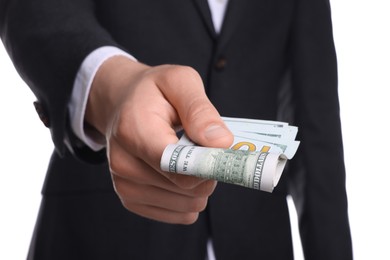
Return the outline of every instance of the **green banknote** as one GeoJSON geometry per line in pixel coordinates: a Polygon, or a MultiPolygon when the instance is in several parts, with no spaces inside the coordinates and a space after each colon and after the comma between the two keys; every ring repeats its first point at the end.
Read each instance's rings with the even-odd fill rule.
{"type": "Polygon", "coordinates": [[[298,128],[283,122],[269,121],[249,119],[231,118],[222,117],[227,126],[232,132],[234,136],[234,142],[229,149],[196,146],[185,133],[181,138],[177,144],[168,145],[164,151],[161,160],[161,170],[168,172],[195,176],[208,179],[212,179],[223,182],[242,186],[263,191],[272,192],[281,177],[283,170],[288,159],[292,159],[299,146],[299,141],[295,140],[298,128]]]}

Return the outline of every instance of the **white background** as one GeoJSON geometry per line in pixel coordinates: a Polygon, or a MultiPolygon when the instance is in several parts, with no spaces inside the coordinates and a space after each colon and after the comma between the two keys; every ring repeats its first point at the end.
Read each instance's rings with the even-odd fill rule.
{"type": "MultiPolygon", "coordinates": [[[[347,173],[347,190],[349,198],[349,212],[352,231],[355,260],[376,259],[390,259],[390,205],[389,200],[390,174],[389,157],[390,139],[390,95],[388,90],[390,86],[390,5],[388,0],[372,0],[368,1],[356,0],[332,0],[335,39],[339,62],[339,88],[347,173]]],[[[35,99],[24,83],[20,80],[2,46],[0,46],[0,135],[1,139],[0,162],[0,259],[25,259],[40,201],[40,193],[49,156],[53,147],[51,143],[49,131],[42,125],[35,112],[32,103],[35,99]]],[[[297,259],[302,259],[301,254],[297,248],[297,259]]]]}

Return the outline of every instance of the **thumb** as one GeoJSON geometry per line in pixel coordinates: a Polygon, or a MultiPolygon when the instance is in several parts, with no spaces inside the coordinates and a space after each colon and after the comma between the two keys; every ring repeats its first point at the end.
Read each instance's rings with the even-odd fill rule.
{"type": "Polygon", "coordinates": [[[207,97],[204,88],[202,80],[199,74],[193,68],[182,66],[171,66],[164,80],[163,84],[159,85],[161,90],[171,104],[175,107],[185,131],[192,141],[202,146],[215,147],[229,147],[233,141],[233,136],[229,129],[225,125],[218,112],[207,97]]]}

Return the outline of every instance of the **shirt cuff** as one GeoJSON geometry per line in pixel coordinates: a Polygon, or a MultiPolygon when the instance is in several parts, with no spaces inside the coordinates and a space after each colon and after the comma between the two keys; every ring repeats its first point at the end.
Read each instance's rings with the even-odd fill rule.
{"type": "Polygon", "coordinates": [[[94,78],[101,65],[108,59],[114,56],[125,56],[132,60],[137,61],[134,57],[118,48],[110,46],[105,46],[97,49],[90,53],[84,60],[76,76],[70,101],[68,107],[70,115],[70,120],[71,128],[76,136],[90,148],[94,151],[99,151],[105,147],[105,143],[100,142],[88,135],[85,130],[84,119],[86,107],[91,86],[94,78]]]}

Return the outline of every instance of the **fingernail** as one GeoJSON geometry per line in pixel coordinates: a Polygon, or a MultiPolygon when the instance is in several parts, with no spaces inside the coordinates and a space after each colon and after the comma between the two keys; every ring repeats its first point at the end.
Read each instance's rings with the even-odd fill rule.
{"type": "Polygon", "coordinates": [[[213,140],[218,139],[225,136],[230,135],[230,132],[225,128],[219,125],[211,125],[206,129],[205,134],[206,139],[211,140],[209,141],[213,140]]]}

